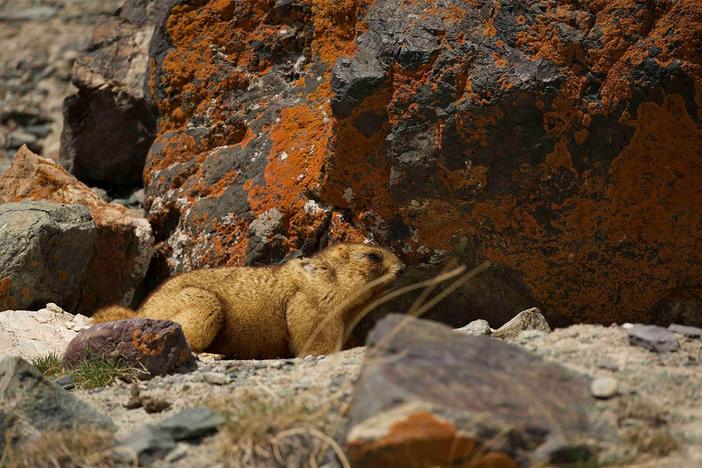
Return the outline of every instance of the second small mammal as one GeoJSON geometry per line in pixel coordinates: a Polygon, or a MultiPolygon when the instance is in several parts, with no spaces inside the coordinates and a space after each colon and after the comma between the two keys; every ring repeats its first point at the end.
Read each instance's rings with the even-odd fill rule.
{"type": "Polygon", "coordinates": [[[404,266],[394,254],[384,248],[352,243],[338,243],[311,257],[291,260],[281,265],[266,267],[226,267],[197,270],[168,279],[135,311],[119,306],[109,306],[96,312],[92,322],[96,323],[135,317],[172,320],[180,324],[187,339],[194,351],[222,354],[230,358],[259,359],[328,354],[339,350],[348,325],[362,309],[393,283],[404,266]]]}

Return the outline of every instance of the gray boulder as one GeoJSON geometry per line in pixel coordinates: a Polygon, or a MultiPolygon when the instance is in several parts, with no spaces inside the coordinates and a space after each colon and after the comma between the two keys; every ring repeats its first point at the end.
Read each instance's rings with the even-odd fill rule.
{"type": "Polygon", "coordinates": [[[50,302],[57,302],[63,309],[72,310],[79,301],[81,288],[93,251],[96,235],[96,226],[87,207],[79,205],[67,205],[43,201],[0,204],[0,310],[19,309],[37,309],[50,302]]]}
{"type": "Polygon", "coordinates": [[[113,430],[114,426],[110,418],[100,413],[65,390],[45,379],[41,373],[22,358],[5,356],[0,358],[0,436],[0,454],[3,451],[7,436],[11,436],[11,443],[16,446],[31,440],[35,436],[46,430],[55,430],[92,427],[113,430]]]}

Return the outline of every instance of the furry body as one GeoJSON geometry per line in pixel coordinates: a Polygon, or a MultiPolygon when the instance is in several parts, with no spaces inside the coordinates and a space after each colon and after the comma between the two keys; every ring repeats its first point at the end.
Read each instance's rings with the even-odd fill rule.
{"type": "Polygon", "coordinates": [[[93,322],[104,322],[136,316],[174,321],[180,324],[193,351],[222,354],[230,358],[257,359],[331,353],[341,348],[346,325],[366,305],[395,280],[403,265],[397,257],[385,249],[359,244],[342,243],[333,245],[313,257],[292,260],[281,265],[270,267],[227,267],[197,270],[170,278],[145,300],[136,312],[119,306],[112,306],[99,310],[93,318],[93,322]]]}

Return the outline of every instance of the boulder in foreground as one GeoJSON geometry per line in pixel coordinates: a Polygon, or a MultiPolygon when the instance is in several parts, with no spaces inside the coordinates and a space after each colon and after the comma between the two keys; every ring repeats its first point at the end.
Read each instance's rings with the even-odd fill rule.
{"type": "Polygon", "coordinates": [[[357,393],[350,410],[350,429],[346,438],[347,449],[355,466],[431,466],[460,465],[472,462],[501,467],[530,466],[540,463],[553,464],[586,461],[595,457],[597,432],[593,429],[589,416],[596,402],[590,395],[588,379],[577,375],[554,363],[549,363],[519,347],[486,337],[465,336],[437,323],[391,315],[378,324],[369,337],[370,350],[357,384],[357,393]]]}

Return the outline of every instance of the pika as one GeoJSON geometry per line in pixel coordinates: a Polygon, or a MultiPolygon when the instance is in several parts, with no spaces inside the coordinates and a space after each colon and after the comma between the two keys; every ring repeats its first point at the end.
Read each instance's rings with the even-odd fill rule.
{"type": "Polygon", "coordinates": [[[337,243],[311,257],[294,259],[279,265],[263,267],[225,267],[197,270],[168,279],[135,311],[119,306],[109,306],[96,312],[92,323],[98,323],[134,317],[171,320],[180,324],[187,339],[194,351],[222,354],[230,358],[247,359],[260,359],[327,354],[340,350],[348,326],[364,308],[393,283],[404,266],[394,254],[384,248],[352,243],[337,243]]]}

